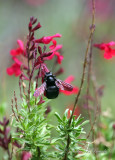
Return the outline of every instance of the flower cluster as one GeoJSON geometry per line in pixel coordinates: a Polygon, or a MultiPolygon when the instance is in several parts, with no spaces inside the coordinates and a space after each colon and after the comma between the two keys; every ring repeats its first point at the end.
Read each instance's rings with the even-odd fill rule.
{"type": "Polygon", "coordinates": [[[11,66],[12,67],[7,68],[7,74],[11,76],[11,75],[15,74],[13,75],[18,76],[21,74],[21,69],[22,61],[20,60],[22,56],[22,59],[25,54],[23,42],[21,40],[17,40],[17,42],[19,46],[17,49],[13,49],[10,51],[10,55],[11,55],[14,62],[11,66]]]}
{"type": "Polygon", "coordinates": [[[53,58],[55,56],[57,57],[57,61],[60,65],[63,59],[63,57],[61,54],[60,56],[59,49],[63,48],[62,47],[62,45],[57,45],[55,38],[59,38],[62,36],[59,34],[58,33],[52,36],[49,36],[45,37],[45,36],[41,38],[37,39],[34,36],[34,32],[40,28],[41,28],[41,26],[39,22],[36,24],[37,21],[38,20],[33,17],[31,17],[30,20],[28,27],[29,31],[29,33],[27,37],[27,41],[26,46],[24,49],[24,45],[22,41],[21,40],[17,40],[19,47],[16,49],[11,50],[10,53],[14,62],[11,67],[7,68],[7,74],[10,75],[21,76],[21,78],[28,80],[28,79],[24,74],[23,70],[27,70],[27,73],[30,77],[30,72],[31,68],[38,69],[41,65],[41,68],[46,68],[46,66],[44,62],[45,60],[49,60],[53,58]],[[49,50],[50,51],[46,52],[46,44],[50,44],[52,42],[53,44],[49,46],[49,50]],[[42,47],[40,45],[41,43],[44,44],[43,50],[42,47]],[[40,54],[39,55],[39,56],[36,55],[40,54]]]}
{"type": "MultiPolygon", "coordinates": [[[[10,55],[11,55],[14,62],[11,66],[12,67],[7,68],[7,74],[11,76],[12,75],[19,76],[20,80],[28,80],[30,84],[32,80],[33,81],[36,81],[36,88],[38,85],[38,79],[41,78],[42,78],[42,84],[46,72],[50,72],[49,71],[45,62],[46,61],[53,59],[55,57],[56,57],[56,61],[54,63],[56,67],[57,63],[59,65],[61,64],[64,57],[63,56],[59,51],[62,47],[62,45],[61,44],[57,44],[56,38],[60,38],[61,36],[61,34],[57,33],[55,35],[51,36],[44,36],[38,39],[35,38],[35,31],[41,28],[41,26],[40,22],[37,22],[37,19],[31,16],[28,26],[29,33],[27,37],[27,42],[24,48],[24,44],[23,41],[19,40],[17,40],[18,45],[19,47],[10,51],[10,55]],[[49,46],[48,52],[46,46],[46,45],[50,45],[49,46]],[[35,70],[39,71],[38,72],[34,72],[35,70]],[[37,74],[35,75],[34,73],[35,73],[37,74]]],[[[77,87],[73,87],[73,90],[71,91],[60,90],[60,92],[66,94],[64,95],[69,95],[78,93],[78,89],[77,87]]],[[[65,82],[69,83],[74,80],[74,77],[73,76],[69,76],[65,81],[65,82]]],[[[64,71],[62,67],[61,66],[57,72],[55,72],[55,75],[59,75],[60,74],[64,71]]],[[[29,88],[29,93],[30,91],[30,86],[29,88]]]]}
{"type": "Polygon", "coordinates": [[[94,44],[94,48],[95,47],[101,50],[104,50],[104,58],[107,59],[111,59],[114,55],[115,57],[115,49],[112,48],[112,46],[115,46],[115,42],[113,41],[112,41],[108,43],[94,44]]]}

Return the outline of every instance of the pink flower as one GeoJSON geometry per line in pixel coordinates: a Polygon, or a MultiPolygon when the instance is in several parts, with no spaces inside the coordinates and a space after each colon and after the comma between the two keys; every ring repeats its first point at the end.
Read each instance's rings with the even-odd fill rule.
{"type": "Polygon", "coordinates": [[[12,64],[12,66],[8,68],[7,67],[7,71],[6,69],[8,75],[12,76],[14,73],[15,76],[19,76],[21,74],[20,65],[17,64],[17,63],[13,63],[15,64],[12,64]]]}
{"type": "Polygon", "coordinates": [[[94,44],[94,47],[101,49],[99,50],[104,50],[105,51],[104,54],[104,58],[107,59],[111,59],[114,55],[115,57],[115,49],[113,49],[110,47],[115,45],[115,42],[113,41],[112,41],[108,43],[94,44]]]}
{"type": "Polygon", "coordinates": [[[61,63],[64,57],[62,55],[61,56],[59,52],[54,52],[57,57],[57,60],[58,64],[62,64],[61,63]]]}
{"type": "Polygon", "coordinates": [[[57,41],[53,39],[52,42],[54,44],[49,47],[52,51],[56,46],[57,44],[57,41]]]}
{"type": "Polygon", "coordinates": [[[52,51],[49,51],[53,53],[52,54],[43,60],[50,60],[56,55],[57,56],[57,60],[58,64],[62,64],[61,63],[63,59],[63,56],[58,52],[57,51],[62,48],[62,45],[57,45],[57,43],[55,39],[53,38],[60,38],[62,35],[58,33],[52,36],[43,37],[34,41],[37,43],[49,44],[50,42],[54,43],[50,46],[49,45],[49,49],[52,51]]]}
{"type": "MultiPolygon", "coordinates": [[[[61,90],[60,88],[60,92],[66,95],[68,95],[77,94],[79,90],[78,87],[74,86],[72,91],[61,90]]],[[[65,81],[65,82],[70,83],[73,81],[74,81],[75,77],[74,79],[74,75],[73,77],[72,75],[68,77],[65,81]]]]}
{"type": "Polygon", "coordinates": [[[11,55],[14,62],[11,66],[12,67],[7,68],[6,72],[7,72],[8,75],[13,76],[11,75],[20,76],[21,74],[21,68],[22,62],[18,59],[21,59],[25,54],[24,45],[22,41],[21,40],[17,40],[17,42],[19,46],[17,49],[12,49],[10,52],[11,55]]]}
{"type": "Polygon", "coordinates": [[[23,150],[21,160],[29,160],[32,156],[32,154],[30,152],[24,151],[23,150]]]}
{"type": "Polygon", "coordinates": [[[56,52],[56,51],[61,49],[63,46],[59,44],[57,45],[56,39],[54,42],[53,40],[53,46],[52,44],[49,48],[51,49],[51,52],[56,52]]]}
{"type": "Polygon", "coordinates": [[[12,49],[10,52],[11,55],[14,56],[18,55],[23,54],[24,50],[24,46],[22,41],[21,40],[17,40],[17,42],[19,46],[20,47],[16,49],[12,49]]]}
{"type": "Polygon", "coordinates": [[[54,38],[60,38],[62,35],[58,33],[52,36],[43,37],[39,39],[38,39],[34,41],[38,43],[49,44],[53,39],[54,38]]]}
{"type": "Polygon", "coordinates": [[[58,64],[62,64],[61,63],[64,57],[57,51],[60,50],[62,47],[62,45],[55,45],[58,43],[54,40],[52,40],[53,43],[54,44],[49,47],[51,49],[51,53],[52,51],[53,53],[51,56],[47,57],[47,60],[51,60],[54,56],[57,56],[57,60],[58,64]]]}

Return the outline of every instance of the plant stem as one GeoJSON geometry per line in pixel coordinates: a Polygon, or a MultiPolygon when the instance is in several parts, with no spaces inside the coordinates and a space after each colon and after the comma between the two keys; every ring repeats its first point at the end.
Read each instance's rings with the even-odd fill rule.
{"type": "Polygon", "coordinates": [[[71,142],[70,135],[68,133],[67,141],[67,145],[65,150],[65,154],[63,160],[67,160],[67,158],[69,150],[69,146],[71,142]]]}
{"type": "Polygon", "coordinates": [[[12,160],[9,149],[7,150],[8,156],[8,160],[12,160]]]}
{"type": "MultiPolygon", "coordinates": [[[[90,93],[89,94],[90,91],[89,86],[90,88],[91,77],[92,63],[92,44],[93,40],[93,36],[92,34],[91,43],[89,57],[88,71],[87,80],[87,92],[86,93],[88,97],[90,93]]],[[[91,119],[91,115],[89,105],[89,100],[87,97],[86,102],[86,104],[88,109],[88,113],[90,124],[91,126],[92,124],[91,119]]]]}
{"type": "Polygon", "coordinates": [[[87,64],[87,60],[88,54],[89,49],[93,34],[95,30],[94,25],[95,27],[95,0],[92,0],[93,11],[92,12],[92,23],[90,33],[88,40],[88,43],[87,48],[85,53],[85,57],[83,65],[83,71],[81,81],[80,87],[79,91],[75,100],[74,106],[72,112],[72,114],[69,121],[69,124],[71,124],[71,122],[75,109],[79,99],[83,86],[85,78],[85,73],[87,64]]]}
{"type": "MultiPolygon", "coordinates": [[[[81,81],[80,88],[74,103],[74,105],[71,116],[69,120],[69,125],[70,127],[71,123],[75,109],[79,99],[83,86],[85,78],[85,74],[86,70],[87,62],[88,53],[92,37],[95,30],[95,26],[94,28],[95,24],[95,0],[92,0],[92,9],[93,7],[92,12],[92,21],[90,33],[88,40],[87,48],[86,49],[84,61],[83,66],[83,71],[81,81]]],[[[69,152],[70,138],[69,134],[68,133],[67,143],[65,152],[64,159],[62,160],[67,160],[68,152],[69,152]]]]}
{"type": "MultiPolygon", "coordinates": [[[[94,32],[91,38],[91,43],[90,48],[89,59],[88,68],[87,83],[87,96],[91,95],[90,94],[90,84],[92,76],[92,65],[93,51],[92,53],[93,49],[93,45],[92,47],[93,43],[93,38],[94,32]]],[[[96,121],[97,117],[97,110],[94,114],[94,122],[92,126],[92,121],[91,114],[89,106],[89,100],[87,97],[86,102],[88,110],[88,114],[90,123],[91,129],[88,136],[89,136],[92,130],[92,141],[94,142],[95,136],[94,125],[96,121]]],[[[93,86],[95,93],[96,101],[97,102],[96,105],[97,103],[96,108],[98,111],[98,97],[96,92],[96,88],[94,83],[93,81],[93,86]]],[[[96,147],[94,143],[93,143],[94,150],[96,150],[96,147]]],[[[97,154],[95,151],[95,155],[97,158],[97,154]]]]}

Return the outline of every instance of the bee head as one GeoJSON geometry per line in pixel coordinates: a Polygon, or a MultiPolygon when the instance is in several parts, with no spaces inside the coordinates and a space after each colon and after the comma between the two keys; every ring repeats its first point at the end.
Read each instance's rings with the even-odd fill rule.
{"type": "Polygon", "coordinates": [[[52,72],[46,72],[45,75],[46,80],[47,78],[48,77],[53,76],[52,72]]]}
{"type": "Polygon", "coordinates": [[[56,79],[55,80],[55,76],[51,73],[53,72],[46,72],[45,74],[44,81],[47,81],[48,84],[54,84],[56,79]]]}

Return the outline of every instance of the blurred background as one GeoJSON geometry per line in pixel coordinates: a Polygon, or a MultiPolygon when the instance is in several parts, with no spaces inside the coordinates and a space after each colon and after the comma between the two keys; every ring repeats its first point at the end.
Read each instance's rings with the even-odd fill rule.
{"type": "MultiPolygon", "coordinates": [[[[66,72],[58,77],[63,80],[67,78],[69,75],[73,75],[75,78],[74,85],[79,87],[82,71],[83,65],[83,61],[88,39],[89,33],[89,29],[91,22],[91,17],[92,7],[91,0],[41,0],[0,0],[0,89],[0,104],[6,103],[7,111],[7,116],[11,115],[11,99],[13,96],[14,89],[16,92],[18,98],[18,94],[19,96],[18,78],[6,75],[6,68],[12,65],[12,60],[10,54],[10,50],[17,47],[17,39],[20,39],[25,42],[28,31],[27,27],[29,20],[30,16],[34,16],[38,19],[42,26],[42,27],[38,32],[36,36],[40,37],[43,36],[49,36],[58,33],[62,34],[62,38],[58,39],[58,43],[64,45],[62,50],[64,57],[61,67],[62,66],[66,72]]],[[[104,111],[107,108],[111,108],[113,116],[115,113],[115,68],[115,59],[107,60],[103,59],[103,52],[94,48],[93,51],[93,69],[97,78],[97,86],[105,85],[104,94],[102,98],[102,105],[104,111]]],[[[103,42],[106,43],[111,41],[115,41],[115,10],[114,8],[115,4],[115,0],[96,0],[96,28],[94,38],[94,43],[99,43],[103,42]]],[[[67,96],[61,94],[58,98],[52,101],[51,105],[54,110],[60,112],[62,115],[65,109],[65,108],[73,104],[75,99],[75,95],[67,96]]],[[[79,103],[80,112],[84,114],[84,116],[87,115],[87,110],[83,111],[84,110],[79,103]]],[[[2,104],[0,110],[2,113],[2,104]]],[[[49,64],[49,68],[51,68],[51,64],[49,64]]]]}

